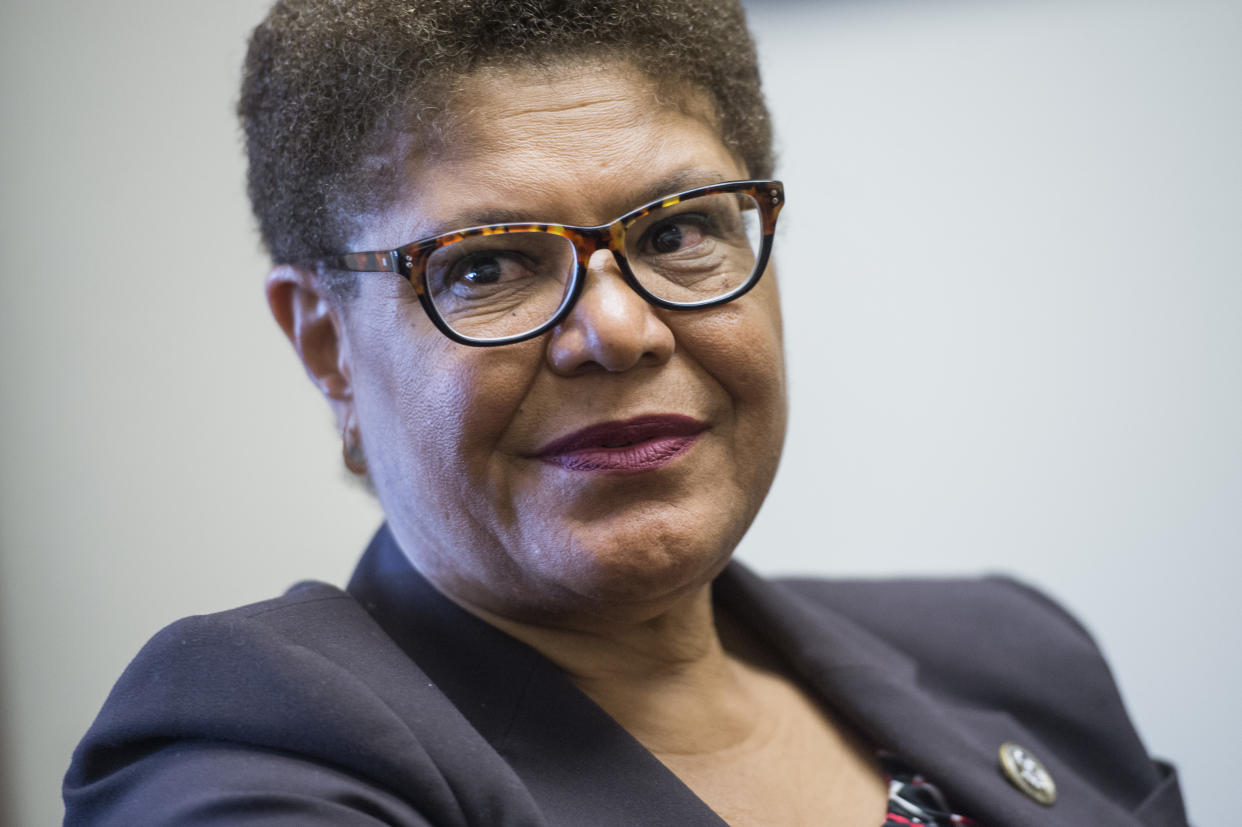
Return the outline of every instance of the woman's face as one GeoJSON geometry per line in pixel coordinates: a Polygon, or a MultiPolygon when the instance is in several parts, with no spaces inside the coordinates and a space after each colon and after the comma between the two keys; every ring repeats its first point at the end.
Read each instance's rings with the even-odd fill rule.
{"type": "MultiPolygon", "coordinates": [[[[578,304],[562,324],[538,339],[496,348],[474,348],[451,342],[425,316],[409,283],[395,275],[361,276],[361,291],[342,314],[341,358],[369,472],[398,542],[419,568],[445,593],[462,602],[512,619],[603,618],[635,610],[656,612],[715,576],[759,509],[775,472],[785,429],[784,369],[776,279],[769,272],[748,295],[713,310],[671,312],[652,307],[628,287],[606,251],[595,254],[578,304]]],[[[441,150],[408,164],[408,194],[353,239],[354,249],[388,249],[436,233],[484,223],[527,220],[582,225],[601,224],[663,194],[748,176],[708,121],[658,100],[656,89],[633,71],[585,67],[555,74],[487,72],[470,78],[460,94],[441,150]]]]}

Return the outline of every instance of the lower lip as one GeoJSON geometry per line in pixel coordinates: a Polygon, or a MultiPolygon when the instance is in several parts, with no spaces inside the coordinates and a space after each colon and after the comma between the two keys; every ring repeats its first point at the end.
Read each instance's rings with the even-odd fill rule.
{"type": "Polygon", "coordinates": [[[641,472],[663,467],[690,449],[698,439],[698,435],[690,436],[664,437],[616,448],[593,448],[539,457],[543,462],[573,471],[612,472],[641,472]]]}

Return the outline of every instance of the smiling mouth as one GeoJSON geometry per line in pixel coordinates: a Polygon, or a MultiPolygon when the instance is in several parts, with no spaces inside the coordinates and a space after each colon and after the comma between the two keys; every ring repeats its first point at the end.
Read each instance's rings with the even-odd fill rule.
{"type": "Polygon", "coordinates": [[[550,442],[535,453],[534,457],[546,463],[575,471],[618,472],[635,472],[655,469],[667,464],[691,448],[709,425],[691,417],[675,414],[660,414],[639,417],[628,420],[602,423],[573,432],[550,442]]]}

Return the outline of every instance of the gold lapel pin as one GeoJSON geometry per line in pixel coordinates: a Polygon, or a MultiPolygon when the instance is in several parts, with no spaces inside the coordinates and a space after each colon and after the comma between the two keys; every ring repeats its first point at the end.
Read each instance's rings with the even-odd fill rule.
{"type": "Polygon", "coordinates": [[[1052,805],[1057,797],[1056,786],[1050,774],[1041,762],[1026,748],[1011,742],[1006,742],[1001,745],[999,752],[1000,764],[1007,779],[1022,792],[1035,801],[1046,806],[1052,805]]]}

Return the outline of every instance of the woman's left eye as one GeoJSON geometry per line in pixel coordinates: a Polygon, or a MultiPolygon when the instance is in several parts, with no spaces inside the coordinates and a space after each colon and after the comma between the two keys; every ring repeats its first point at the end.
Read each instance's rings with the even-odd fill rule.
{"type": "Polygon", "coordinates": [[[647,244],[652,252],[659,254],[670,254],[701,243],[706,235],[705,229],[701,220],[694,220],[694,216],[679,216],[654,226],[647,234],[647,244]]]}
{"type": "Polygon", "coordinates": [[[495,256],[485,260],[478,261],[462,275],[465,280],[475,284],[491,284],[500,281],[503,274],[501,261],[495,256]]]}
{"type": "Polygon", "coordinates": [[[486,253],[473,254],[457,264],[453,281],[464,282],[472,286],[492,285],[504,282],[512,282],[530,277],[531,271],[527,258],[519,253],[508,251],[490,251],[486,253]]]}

